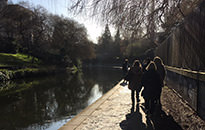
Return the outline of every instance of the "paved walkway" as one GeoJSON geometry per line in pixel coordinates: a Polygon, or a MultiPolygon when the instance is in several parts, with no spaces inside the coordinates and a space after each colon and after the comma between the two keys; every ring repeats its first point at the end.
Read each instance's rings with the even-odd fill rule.
{"type": "Polygon", "coordinates": [[[115,87],[94,103],[88,107],[80,113],[70,121],[60,128],[59,130],[74,130],[72,129],[81,130],[155,130],[153,129],[160,130],[179,130],[183,129],[198,130],[205,130],[205,125],[204,121],[199,118],[196,114],[183,100],[179,98],[175,92],[166,87],[163,88],[162,96],[163,112],[162,116],[157,118],[152,118],[146,115],[144,111],[144,105],[143,107],[144,100],[140,95],[140,102],[138,106],[135,106],[135,110],[131,112],[131,106],[130,91],[127,86],[123,86],[118,83],[115,87]]]}

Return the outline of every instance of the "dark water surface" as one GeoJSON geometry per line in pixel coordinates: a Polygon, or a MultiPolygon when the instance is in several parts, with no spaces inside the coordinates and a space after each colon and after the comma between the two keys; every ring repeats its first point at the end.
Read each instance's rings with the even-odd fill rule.
{"type": "Polygon", "coordinates": [[[95,69],[93,70],[83,70],[83,73],[78,73],[71,76],[67,74],[60,74],[52,76],[41,77],[34,79],[19,80],[14,82],[8,83],[14,87],[13,91],[8,91],[4,94],[0,96],[0,130],[55,130],[59,128],[86,107],[91,104],[112,88],[121,78],[121,71],[118,69],[95,69]],[[14,88],[20,86],[21,90],[17,90],[14,88]]]}

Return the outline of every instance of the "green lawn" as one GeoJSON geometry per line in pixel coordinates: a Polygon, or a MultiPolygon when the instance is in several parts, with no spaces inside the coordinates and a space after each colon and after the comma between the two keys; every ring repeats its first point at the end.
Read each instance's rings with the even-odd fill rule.
{"type": "Polygon", "coordinates": [[[23,54],[19,53],[15,54],[1,53],[0,54],[0,67],[9,66],[37,66],[41,63],[40,62],[37,58],[23,54]],[[33,59],[33,64],[32,62],[33,59]]]}

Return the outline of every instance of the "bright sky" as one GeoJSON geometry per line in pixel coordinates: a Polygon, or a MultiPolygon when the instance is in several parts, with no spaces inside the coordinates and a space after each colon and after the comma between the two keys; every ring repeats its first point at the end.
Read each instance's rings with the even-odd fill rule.
{"type": "MultiPolygon", "coordinates": [[[[71,16],[68,11],[67,8],[69,5],[69,0],[10,0],[15,4],[22,1],[29,2],[31,4],[36,5],[40,5],[47,9],[50,13],[62,15],[67,17],[72,18],[82,24],[84,24],[87,29],[89,37],[89,39],[93,41],[95,43],[97,43],[97,38],[103,33],[104,29],[104,25],[101,26],[100,23],[98,23],[90,18],[83,16],[85,17],[80,16],[72,17],[71,16]]],[[[114,29],[112,28],[110,28],[112,34],[113,36],[114,29]]]]}

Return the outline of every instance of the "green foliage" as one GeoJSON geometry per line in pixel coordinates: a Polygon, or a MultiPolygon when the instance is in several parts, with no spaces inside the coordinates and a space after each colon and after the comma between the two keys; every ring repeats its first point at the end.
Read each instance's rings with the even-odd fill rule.
{"type": "Polygon", "coordinates": [[[37,66],[41,63],[39,59],[35,57],[24,54],[19,53],[13,54],[4,53],[0,53],[0,66],[37,66]]]}
{"type": "Polygon", "coordinates": [[[0,69],[0,77],[2,78],[0,78],[3,82],[4,81],[12,79],[17,79],[25,77],[34,76],[35,74],[39,74],[44,71],[43,69],[33,68],[26,68],[22,69],[11,70],[5,69],[0,69]]]}
{"type": "Polygon", "coordinates": [[[140,40],[134,43],[130,43],[127,47],[125,53],[124,51],[124,56],[129,57],[139,57],[145,54],[145,52],[149,49],[154,47],[154,45],[151,41],[144,39],[145,40],[140,40]]]}
{"type": "Polygon", "coordinates": [[[103,53],[109,53],[110,50],[113,43],[112,37],[110,31],[108,24],[106,24],[104,33],[102,35],[99,39],[98,41],[99,47],[99,51],[101,51],[101,53],[105,52],[103,53]]]}
{"type": "Polygon", "coordinates": [[[101,37],[99,38],[98,43],[96,47],[96,51],[97,57],[95,62],[97,62],[101,64],[121,64],[121,60],[123,56],[123,52],[127,46],[123,44],[123,40],[121,39],[120,30],[118,29],[115,34],[114,39],[111,35],[108,24],[105,26],[105,30],[101,37]]]}
{"type": "Polygon", "coordinates": [[[74,74],[78,72],[79,71],[79,67],[78,69],[75,65],[71,68],[71,73],[74,74]]]}
{"type": "MultiPolygon", "coordinates": [[[[95,51],[92,42],[88,40],[87,36],[87,32],[86,28],[82,25],[73,20],[66,18],[62,16],[48,14],[44,8],[38,6],[38,7],[14,5],[8,5],[2,10],[0,17],[0,52],[7,53],[15,53],[17,52],[26,54],[33,57],[37,57],[38,59],[32,58],[32,63],[39,59],[41,59],[45,63],[66,66],[72,66],[77,58],[81,60],[87,59],[91,59],[95,57],[95,51]]],[[[2,64],[21,65],[30,63],[31,59],[27,58],[23,58],[22,56],[17,56],[15,58],[13,57],[9,57],[10,61],[6,61],[2,56],[4,62],[0,63],[2,64]],[[18,58],[21,57],[22,59],[18,58]]]]}
{"type": "Polygon", "coordinates": [[[3,86],[0,87],[0,96],[4,96],[9,95],[23,91],[31,88],[32,86],[37,85],[40,83],[37,81],[33,81],[31,82],[23,82],[18,84],[12,83],[14,82],[9,82],[3,86]]]}
{"type": "Polygon", "coordinates": [[[115,36],[114,43],[120,45],[121,40],[119,28],[118,28],[115,36]]]}
{"type": "Polygon", "coordinates": [[[98,41],[97,50],[96,48],[97,54],[97,59],[102,62],[110,62],[116,57],[115,52],[115,45],[112,38],[108,24],[106,24],[104,33],[102,35],[99,39],[98,41]]]}
{"type": "Polygon", "coordinates": [[[75,61],[80,59],[81,60],[89,58],[88,59],[95,57],[94,50],[94,49],[91,42],[87,39],[87,34],[86,30],[84,26],[72,20],[66,18],[62,18],[58,16],[52,16],[51,19],[53,20],[52,23],[54,28],[53,33],[53,37],[51,46],[51,50],[50,52],[61,57],[61,62],[63,62],[65,64],[75,63],[75,61]]]}

